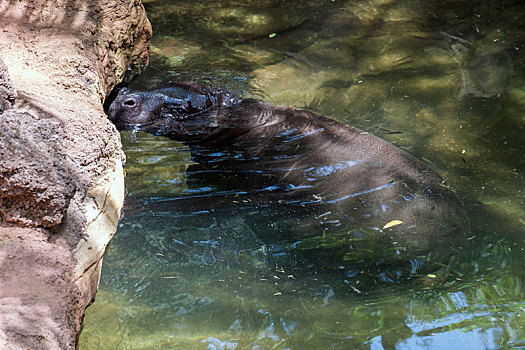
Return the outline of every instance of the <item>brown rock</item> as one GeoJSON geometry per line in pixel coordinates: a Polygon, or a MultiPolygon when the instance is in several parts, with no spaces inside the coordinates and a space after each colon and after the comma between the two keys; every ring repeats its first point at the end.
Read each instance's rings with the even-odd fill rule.
{"type": "Polygon", "coordinates": [[[63,148],[63,136],[61,132],[60,121],[52,117],[39,119],[35,115],[12,110],[4,112],[0,121],[0,127],[2,138],[0,145],[0,199],[0,214],[4,221],[25,226],[40,226],[46,228],[54,228],[61,223],[66,210],[75,191],[81,187],[74,175],[74,164],[67,159],[67,150],[63,148]]]}
{"type": "Polygon", "coordinates": [[[0,344],[2,349],[61,349],[74,348],[77,340],[77,330],[80,326],[80,322],[75,317],[82,307],[80,303],[80,290],[71,282],[73,261],[70,250],[64,242],[48,243],[46,234],[43,230],[16,227],[12,226],[3,226],[0,232],[0,265],[0,344]]]}
{"type": "Polygon", "coordinates": [[[102,103],[111,90],[125,77],[137,73],[148,62],[151,27],[139,0],[122,1],[118,0],[75,1],[67,0],[9,0],[0,6],[0,69],[0,349],[68,349],[77,347],[84,311],[96,293],[102,258],[117,225],[123,198],[122,154],[119,135],[103,113],[102,103]]]}
{"type": "Polygon", "coordinates": [[[17,96],[16,91],[9,77],[7,67],[4,62],[0,58],[0,113],[8,109],[13,107],[15,100],[17,96]]]}

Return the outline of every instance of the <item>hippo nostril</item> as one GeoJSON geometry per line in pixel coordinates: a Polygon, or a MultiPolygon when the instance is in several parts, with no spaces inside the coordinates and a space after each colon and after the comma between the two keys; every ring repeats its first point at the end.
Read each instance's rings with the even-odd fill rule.
{"type": "Polygon", "coordinates": [[[136,101],[133,99],[128,99],[124,101],[123,100],[123,104],[126,106],[130,107],[134,107],[136,105],[136,101]]]}

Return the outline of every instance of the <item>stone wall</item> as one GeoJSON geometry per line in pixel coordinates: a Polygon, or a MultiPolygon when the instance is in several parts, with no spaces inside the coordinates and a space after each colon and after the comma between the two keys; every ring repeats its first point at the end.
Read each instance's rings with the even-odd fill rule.
{"type": "Polygon", "coordinates": [[[148,62],[151,28],[140,0],[0,0],[0,74],[0,349],[68,349],[77,347],[85,308],[93,301],[99,278],[102,258],[116,229],[124,196],[122,163],[124,159],[118,133],[103,113],[102,103],[111,90],[128,74],[138,73],[148,62]]]}

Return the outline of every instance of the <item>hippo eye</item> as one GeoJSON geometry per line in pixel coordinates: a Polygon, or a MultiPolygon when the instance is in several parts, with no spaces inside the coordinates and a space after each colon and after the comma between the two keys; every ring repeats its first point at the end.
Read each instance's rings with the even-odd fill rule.
{"type": "Polygon", "coordinates": [[[133,99],[128,99],[124,101],[123,100],[123,104],[126,106],[130,107],[134,107],[136,105],[136,101],[133,99]]]}

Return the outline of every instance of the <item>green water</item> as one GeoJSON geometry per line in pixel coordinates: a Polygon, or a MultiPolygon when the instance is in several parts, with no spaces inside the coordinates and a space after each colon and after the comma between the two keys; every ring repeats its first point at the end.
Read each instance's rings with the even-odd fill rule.
{"type": "Polygon", "coordinates": [[[525,4],[519,1],[403,1],[383,0],[355,1],[144,1],[154,29],[150,68],[131,85],[134,89],[152,87],[160,80],[194,81],[227,88],[235,93],[316,112],[376,134],[430,164],[461,197],[471,222],[472,232],[464,239],[470,243],[445,276],[425,276],[395,283],[368,278],[362,271],[340,271],[313,258],[299,259],[291,247],[260,241],[261,232],[253,222],[262,214],[259,210],[227,216],[185,213],[184,208],[174,211],[153,211],[149,205],[187,192],[185,169],[190,162],[189,150],[179,143],[152,136],[123,134],[130,208],[122,220],[106,258],[96,302],[88,310],[80,349],[525,349],[525,269],[525,23],[525,4]]]}

